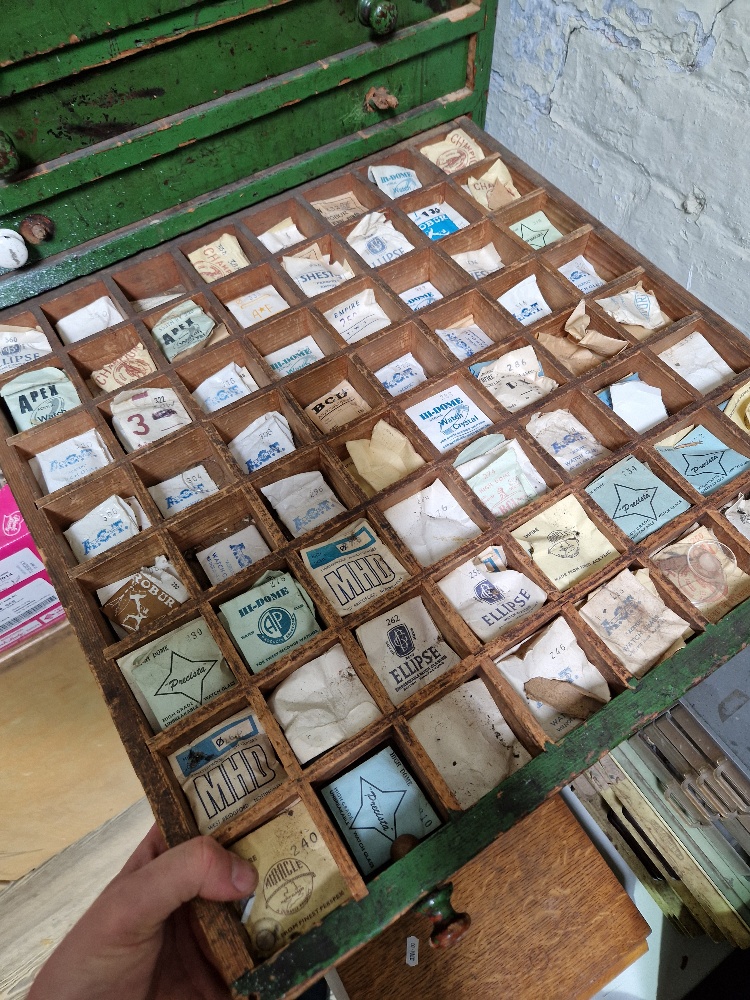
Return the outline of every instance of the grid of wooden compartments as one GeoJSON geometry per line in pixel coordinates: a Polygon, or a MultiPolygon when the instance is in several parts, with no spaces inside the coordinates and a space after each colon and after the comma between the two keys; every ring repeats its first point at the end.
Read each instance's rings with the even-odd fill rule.
{"type": "MultiPolygon", "coordinates": [[[[741,335],[694,300],[463,118],[457,124],[473,135],[488,157],[479,166],[448,176],[419,153],[420,146],[450,131],[440,128],[86,279],[5,312],[0,322],[41,327],[55,352],[27,367],[60,366],[83,400],[79,409],[19,434],[3,410],[2,462],[59,590],[167,840],[171,845],[195,834],[195,821],[167,763],[168,754],[248,705],[257,713],[289,778],[256,805],[220,827],[214,836],[228,846],[299,799],[306,805],[356,900],[369,892],[319,794],[322,785],[386,745],[396,750],[443,821],[449,822],[460,804],[409,727],[413,716],[471,678],[482,679],[508,724],[532,757],[543,754],[549,738],[492,660],[561,615],[606,681],[614,701],[634,681],[628,671],[579,616],[581,599],[625,568],[648,567],[661,598],[699,634],[708,621],[650,561],[650,553],[697,521],[708,526],[734,551],[740,569],[750,570],[748,543],[719,512],[750,480],[747,472],[707,498],[696,492],[654,449],[653,444],[682,426],[702,422],[739,453],[750,456],[750,441],[718,408],[750,374],[750,347],[741,335]],[[416,428],[404,409],[456,383],[492,421],[491,430],[519,440],[549,491],[503,519],[493,517],[452,466],[464,443],[442,455],[416,428]],[[117,667],[116,658],[202,614],[237,679],[236,686],[155,736],[117,667]],[[301,767],[267,705],[267,698],[295,669],[339,642],[382,714],[357,734],[301,767]],[[217,616],[218,605],[243,592],[268,568],[287,568],[313,598],[321,632],[257,674],[250,673],[217,616]],[[418,594],[460,660],[456,665],[395,708],[355,639],[355,627],[418,594]],[[364,516],[410,574],[406,582],[342,620],[304,566],[298,550],[331,535],[364,516]],[[437,581],[491,544],[503,546],[509,566],[522,572],[547,593],[545,605],[493,641],[483,644],[446,600],[437,581]],[[141,342],[159,370],[127,387],[171,385],[193,419],[190,427],[126,455],[110,424],[111,393],[96,393],[90,373],[141,342]],[[618,552],[617,558],[563,592],[557,589],[511,536],[513,530],[570,493],[618,552]],[[606,468],[632,453],[690,503],[690,508],[637,545],[631,542],[587,495],[584,487],[606,468]],[[422,568],[383,515],[385,510],[439,478],[482,533],[433,565],[422,568]],[[97,604],[94,590],[152,563],[162,553],[173,561],[191,598],[154,624],[121,641],[97,604]],[[582,295],[557,269],[583,253],[608,284],[585,297],[597,329],[627,344],[614,360],[576,378],[534,339],[539,330],[559,332],[582,295]],[[346,440],[366,437],[380,418],[402,431],[427,464],[369,499],[345,470],[346,440]],[[353,223],[332,227],[312,206],[311,201],[353,191],[366,209],[384,211],[415,248],[397,261],[372,270],[344,241],[353,223]],[[308,301],[257,237],[290,215],[307,242],[350,264],[355,276],[334,291],[308,301]],[[132,303],[178,286],[231,334],[214,347],[170,364],[149,331],[173,302],[143,313],[132,303]],[[258,487],[301,471],[320,470],[348,511],[300,538],[291,539],[258,487]],[[538,404],[511,414],[468,372],[468,365],[532,343],[546,373],[560,386],[538,404]],[[153,525],[135,538],[79,566],[61,532],[110,495],[137,497],[153,525]],[[97,428],[113,456],[112,464],[81,481],[45,496],[28,467],[31,456],[88,428],[97,428]],[[532,411],[564,408],[576,415],[613,454],[569,475],[525,430],[532,411]],[[297,450],[247,476],[234,461],[226,445],[257,416],[274,409],[287,416],[297,450]],[[597,398],[596,392],[632,371],[661,389],[670,420],[639,436],[597,398]],[[715,390],[701,395],[658,358],[659,352],[700,330],[736,374],[715,390]],[[216,586],[210,585],[193,553],[253,522],[272,553],[216,586]],[[674,322],[640,343],[599,308],[593,300],[632,286],[641,278],[674,322]],[[347,346],[322,313],[365,287],[372,288],[391,325],[362,341],[347,346]],[[221,492],[165,521],[146,488],[202,462],[221,492]],[[305,416],[304,407],[346,377],[373,409],[363,417],[326,436],[305,416]],[[190,394],[203,379],[232,361],[247,367],[261,388],[249,396],[210,414],[198,408],[190,394]],[[66,348],[54,333],[56,321],[104,294],[112,297],[126,321],[66,348]],[[461,186],[471,172],[478,176],[499,154],[509,166],[521,199],[493,213],[469,197],[461,186]],[[227,232],[235,235],[251,265],[208,284],[188,262],[188,253],[227,232]],[[524,327],[496,303],[499,295],[533,273],[553,312],[539,323],[524,327]],[[275,286],[291,308],[245,330],[238,325],[225,303],[269,283],[275,286]],[[434,332],[471,313],[494,343],[469,361],[457,359],[434,332]],[[433,243],[410,221],[406,212],[444,198],[471,224],[433,243]],[[326,357],[296,374],[277,380],[262,356],[310,334],[326,357]],[[393,398],[373,372],[410,351],[428,373],[428,382],[393,398]],[[367,165],[396,162],[416,170],[423,188],[391,201],[368,179],[367,165]],[[537,252],[510,230],[511,224],[541,209],[563,237],[537,252]],[[497,248],[505,267],[476,282],[450,256],[491,243],[497,248]],[[418,312],[410,312],[399,293],[429,279],[444,298],[418,312]]],[[[254,967],[241,925],[232,907],[201,902],[197,911],[228,983],[254,967]]]]}

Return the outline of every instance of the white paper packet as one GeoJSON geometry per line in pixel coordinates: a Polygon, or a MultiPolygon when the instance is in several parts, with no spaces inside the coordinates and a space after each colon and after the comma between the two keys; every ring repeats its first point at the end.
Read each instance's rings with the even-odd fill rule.
{"type": "Polygon", "coordinates": [[[464,511],[441,480],[437,480],[429,486],[384,511],[385,516],[403,542],[422,566],[429,566],[480,533],[480,529],[464,511]]]}
{"type": "Polygon", "coordinates": [[[289,308],[289,305],[275,287],[269,284],[254,291],[241,295],[225,304],[227,308],[244,329],[251,327],[264,320],[289,308]]]}
{"type": "Polygon", "coordinates": [[[422,187],[421,183],[415,171],[397,164],[390,165],[369,166],[368,170],[368,179],[375,184],[392,200],[422,187]]]}
{"type": "Polygon", "coordinates": [[[453,260],[477,281],[503,268],[504,264],[500,255],[491,241],[483,247],[476,250],[451,255],[453,260]]]}
{"type": "Polygon", "coordinates": [[[703,393],[709,392],[734,376],[734,371],[701,333],[694,332],[659,354],[660,359],[697,390],[703,393]]]}
{"type": "Polygon", "coordinates": [[[240,244],[236,237],[229,233],[224,233],[217,239],[188,254],[188,259],[199,274],[209,283],[249,266],[250,262],[244,253],[240,244]]]}
{"type": "Polygon", "coordinates": [[[125,318],[110,296],[102,296],[91,303],[69,314],[58,321],[55,328],[64,344],[68,345],[100,332],[122,322],[125,318]]]}
{"type": "Polygon", "coordinates": [[[270,253],[277,253],[302,241],[306,238],[299,230],[291,217],[288,217],[257,237],[270,253]]]}
{"type": "Polygon", "coordinates": [[[407,414],[420,430],[440,452],[445,452],[462,441],[474,436],[493,423],[490,419],[459,386],[455,384],[406,409],[407,414]]]}
{"type": "Polygon", "coordinates": [[[407,213],[409,217],[430,240],[438,240],[468,226],[469,222],[455,209],[447,201],[440,201],[407,213]]]}
{"type": "Polygon", "coordinates": [[[87,561],[137,535],[141,529],[138,517],[131,506],[132,498],[128,499],[113,495],[103,501],[82,518],[72,523],[63,533],[79,564],[87,561]]]}
{"type": "Polygon", "coordinates": [[[579,255],[557,269],[557,270],[585,296],[607,283],[599,275],[592,264],[583,255],[579,255]]]}
{"type": "Polygon", "coordinates": [[[202,465],[198,465],[147,489],[165,519],[172,517],[189,507],[199,502],[208,496],[218,492],[219,488],[202,465]]]}
{"type": "Polygon", "coordinates": [[[293,537],[297,538],[342,513],[347,511],[319,471],[312,471],[294,475],[260,488],[260,492],[265,496],[293,537]]]}
{"type": "Polygon", "coordinates": [[[371,666],[383,684],[393,704],[397,705],[460,662],[460,657],[446,642],[426,608],[421,597],[415,597],[358,627],[355,634],[371,666]]]}
{"type": "Polygon", "coordinates": [[[324,317],[348,344],[352,344],[390,325],[392,321],[378,303],[373,289],[368,288],[323,313],[324,317]]]}
{"type": "Polygon", "coordinates": [[[492,345],[493,341],[488,336],[474,321],[474,317],[471,315],[466,317],[454,327],[443,329],[435,329],[435,333],[449,348],[453,354],[461,360],[464,360],[492,345]]]}
{"type": "Polygon", "coordinates": [[[224,581],[272,552],[255,525],[251,524],[237,532],[201,550],[196,552],[196,558],[206,574],[211,584],[216,584],[224,581]]]}
{"type": "Polygon", "coordinates": [[[508,568],[502,548],[491,546],[475,557],[463,563],[438,582],[438,586],[457,613],[483,642],[488,642],[502,634],[523,618],[539,609],[546,601],[548,594],[522,573],[508,568]]]}
{"type": "Polygon", "coordinates": [[[735,501],[723,510],[723,514],[732,525],[746,538],[750,539],[750,500],[746,499],[744,494],[740,493],[735,501]]]}
{"type": "Polygon", "coordinates": [[[131,305],[136,312],[147,312],[169,302],[179,297],[187,291],[183,285],[179,284],[170,289],[160,294],[137,299],[132,301],[131,305]]]}
{"type": "Polygon", "coordinates": [[[611,454],[610,450],[600,443],[575,416],[565,409],[533,414],[525,428],[531,435],[560,465],[568,471],[584,468],[604,456],[611,454]]]}
{"type": "Polygon", "coordinates": [[[613,412],[639,433],[644,433],[667,417],[668,413],[663,403],[661,389],[639,380],[624,380],[613,384],[609,388],[613,412]]]}
{"type": "Polygon", "coordinates": [[[397,396],[409,391],[427,380],[427,375],[424,369],[411,353],[407,353],[374,372],[375,377],[392,396],[397,396]]]}
{"type": "Polygon", "coordinates": [[[383,213],[373,212],[364,216],[347,237],[347,242],[370,267],[378,267],[411,251],[415,248],[402,233],[396,229],[383,213]]]}
{"type": "Polygon", "coordinates": [[[614,319],[621,324],[639,340],[646,339],[653,331],[671,323],[672,319],[662,311],[655,295],[651,292],[645,291],[641,280],[636,285],[612,296],[596,300],[597,304],[614,319]]]}
{"type": "Polygon", "coordinates": [[[264,360],[272,370],[276,378],[280,379],[301,370],[305,367],[325,357],[324,353],[312,336],[307,336],[302,339],[264,356],[264,360]]]}
{"type": "Polygon", "coordinates": [[[243,366],[238,366],[235,361],[230,363],[203,381],[191,394],[200,407],[206,412],[213,412],[226,406],[238,399],[247,396],[259,388],[249,371],[243,366]]]}
{"type": "Polygon", "coordinates": [[[238,435],[228,445],[231,454],[239,466],[248,473],[254,472],[266,465],[295,450],[294,440],[288,422],[284,416],[277,411],[270,411],[255,419],[238,435]]]}
{"type": "Polygon", "coordinates": [[[548,704],[530,697],[524,690],[524,684],[533,678],[540,678],[568,682],[588,691],[605,704],[610,698],[608,685],[599,671],[587,658],[565,618],[560,617],[507,654],[494,660],[495,664],[517,693],[528,705],[531,711],[548,736],[555,741],[584,721],[566,714],[548,704]]]}
{"type": "Polygon", "coordinates": [[[431,282],[427,281],[415,286],[400,293],[400,297],[413,311],[417,311],[443,298],[442,294],[431,282]]]}
{"type": "Polygon", "coordinates": [[[6,372],[31,362],[51,352],[51,348],[45,334],[38,328],[26,328],[0,323],[0,373],[6,372]]]}
{"type": "Polygon", "coordinates": [[[305,407],[305,412],[320,429],[327,433],[342,427],[351,421],[373,409],[347,380],[343,380],[326,393],[305,407]]]}
{"type": "Polygon", "coordinates": [[[453,793],[462,809],[468,809],[504,779],[532,759],[509,727],[482,680],[476,679],[467,682],[409,720],[410,726],[453,793]]]}
{"type": "Polygon", "coordinates": [[[341,645],[337,643],[328,651],[298,668],[278,686],[268,700],[269,706],[299,761],[303,764],[359,732],[382,714],[354,670],[341,645]]]}
{"type": "Polygon", "coordinates": [[[112,425],[125,450],[129,453],[145,446],[191,423],[192,419],[175,393],[170,387],[145,388],[126,390],[113,397],[111,403],[112,425]]]}
{"type": "Polygon", "coordinates": [[[483,386],[510,412],[516,412],[546,396],[558,387],[558,382],[544,375],[543,369],[532,346],[528,345],[510,352],[482,366],[471,367],[472,373],[476,375],[483,386]]]}
{"type": "Polygon", "coordinates": [[[453,465],[486,507],[497,517],[503,517],[548,491],[546,483],[533,466],[520,444],[515,439],[505,440],[502,435],[488,435],[490,439],[500,437],[501,441],[492,444],[484,451],[477,454],[472,445],[480,445],[488,439],[481,438],[460,453],[453,465]]]}
{"type": "Polygon", "coordinates": [[[50,493],[79,480],[104,467],[112,462],[112,456],[98,432],[92,428],[41,452],[29,459],[29,466],[41,488],[50,493]]]}
{"type": "Polygon", "coordinates": [[[307,297],[312,297],[335,288],[344,282],[354,277],[354,273],[346,261],[343,265],[335,261],[329,261],[329,255],[325,255],[322,260],[297,255],[282,257],[282,266],[307,297]]]}
{"type": "Polygon", "coordinates": [[[463,129],[457,128],[448,133],[443,139],[420,148],[420,153],[445,172],[451,174],[470,166],[484,159],[485,155],[481,148],[463,129]]]}
{"type": "Polygon", "coordinates": [[[524,326],[528,326],[551,314],[552,310],[544,298],[538,286],[536,275],[532,274],[511,288],[497,299],[500,305],[513,315],[516,320],[524,326]]]}

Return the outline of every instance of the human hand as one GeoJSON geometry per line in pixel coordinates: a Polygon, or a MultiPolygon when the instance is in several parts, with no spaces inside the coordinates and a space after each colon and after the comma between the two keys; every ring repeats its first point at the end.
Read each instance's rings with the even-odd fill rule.
{"type": "Polygon", "coordinates": [[[229,992],[205,957],[191,928],[189,911],[184,904],[198,896],[208,900],[231,901],[253,894],[258,874],[249,863],[219,846],[211,837],[197,837],[168,851],[158,830],[154,826],[119,873],[67,935],[38,974],[26,1000],[228,1000],[229,992]]]}

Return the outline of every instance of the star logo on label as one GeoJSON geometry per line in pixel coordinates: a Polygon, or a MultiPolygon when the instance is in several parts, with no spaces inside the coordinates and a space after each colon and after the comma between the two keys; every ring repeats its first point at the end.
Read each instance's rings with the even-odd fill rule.
{"type": "Polygon", "coordinates": [[[652,521],[656,523],[657,517],[654,507],[654,499],[659,487],[643,488],[635,488],[615,483],[614,488],[617,495],[618,503],[612,515],[613,519],[624,517],[634,514],[652,521]]]}
{"type": "Polygon", "coordinates": [[[199,706],[203,704],[203,693],[204,683],[209,673],[219,662],[220,658],[201,660],[192,660],[172,650],[169,673],[155,692],[155,696],[165,696],[180,695],[199,706]]]}
{"type": "Polygon", "coordinates": [[[529,227],[522,222],[520,225],[520,235],[522,239],[535,249],[539,249],[547,245],[547,238],[549,234],[549,228],[535,229],[529,227]]]}
{"type": "Polygon", "coordinates": [[[371,829],[383,834],[389,841],[393,841],[397,838],[396,821],[396,813],[406,793],[406,789],[396,790],[382,790],[363,777],[360,777],[360,789],[361,801],[359,809],[351,824],[352,831],[358,829],[362,830],[371,829]]]}
{"type": "Polygon", "coordinates": [[[720,474],[726,478],[727,473],[722,464],[725,452],[715,451],[707,453],[688,455],[683,455],[686,465],[685,475],[690,476],[711,475],[720,474]]]}

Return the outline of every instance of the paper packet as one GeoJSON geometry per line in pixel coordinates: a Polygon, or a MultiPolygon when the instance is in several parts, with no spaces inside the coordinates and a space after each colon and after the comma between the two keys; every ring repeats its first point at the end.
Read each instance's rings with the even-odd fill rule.
{"type": "MultiPolygon", "coordinates": [[[[155,323],[151,331],[154,338],[159,344],[167,359],[171,361],[179,356],[205,346],[216,338],[212,333],[217,329],[215,320],[204,312],[202,308],[190,298],[167,312],[155,323]]],[[[221,330],[226,337],[226,330],[222,325],[221,330]]]]}
{"type": "Polygon", "coordinates": [[[451,255],[453,260],[477,281],[503,268],[504,264],[500,255],[491,241],[484,246],[475,250],[451,255]]]}
{"type": "Polygon", "coordinates": [[[557,336],[551,333],[539,332],[535,335],[537,340],[575,375],[583,374],[618,354],[628,346],[625,342],[611,337],[589,328],[591,320],[585,310],[585,301],[581,300],[564,325],[565,336],[557,336]]]}
{"type": "Polygon", "coordinates": [[[518,411],[546,396],[560,386],[554,379],[545,376],[542,366],[532,346],[529,345],[507,353],[496,359],[471,365],[470,370],[485,388],[510,412],[518,411]]]}
{"type": "Polygon", "coordinates": [[[538,211],[508,227],[533,249],[539,250],[561,239],[563,235],[550,221],[543,211],[538,211]]]}
{"type": "Polygon", "coordinates": [[[468,315],[458,322],[453,327],[442,329],[435,329],[435,333],[446,345],[457,358],[464,360],[494,344],[491,338],[475,323],[473,315],[468,315]]]}
{"type": "Polygon", "coordinates": [[[594,267],[584,255],[578,255],[557,269],[558,271],[584,295],[587,295],[606,284],[606,283],[596,271],[594,267]]]}
{"type": "Polygon", "coordinates": [[[702,334],[694,332],[659,354],[660,359],[687,382],[701,393],[708,393],[734,376],[735,372],[702,334]]]}
{"type": "Polygon", "coordinates": [[[0,373],[4,373],[18,367],[36,360],[41,357],[52,352],[48,339],[39,327],[30,328],[0,323],[0,373]]]}
{"type": "Polygon", "coordinates": [[[325,318],[342,338],[350,345],[390,325],[392,321],[378,303],[373,289],[365,288],[364,290],[323,313],[325,318]]]}
{"type": "Polygon", "coordinates": [[[661,309],[654,293],[644,290],[642,280],[635,285],[612,296],[596,300],[598,305],[637,339],[642,341],[648,338],[653,331],[672,323],[672,319],[661,309]]]}
{"type": "Polygon", "coordinates": [[[0,387],[0,395],[7,406],[16,428],[19,432],[39,425],[64,414],[80,405],[80,399],[74,385],[62,369],[54,367],[43,367],[18,375],[0,387]]]}
{"type": "Polygon", "coordinates": [[[373,212],[364,216],[347,237],[347,242],[370,267],[378,267],[410,252],[414,247],[402,233],[395,228],[392,222],[379,212],[373,212]]]}
{"type": "Polygon", "coordinates": [[[406,409],[406,413],[419,429],[440,452],[444,452],[479,433],[483,429],[491,425],[492,421],[477,405],[459,385],[453,385],[406,409]]]}
{"type": "Polygon", "coordinates": [[[117,663],[154,732],[159,732],[236,685],[236,680],[223,657],[204,620],[199,617],[117,659],[117,663]]]}
{"type": "Polygon", "coordinates": [[[460,662],[461,658],[446,641],[427,610],[421,597],[414,597],[359,627],[355,634],[370,664],[382,683],[393,704],[397,705],[460,662]]]}
{"type": "Polygon", "coordinates": [[[304,236],[299,230],[291,217],[287,217],[257,237],[270,253],[277,253],[304,240],[304,236]]]}
{"type": "Polygon", "coordinates": [[[88,514],[72,523],[63,533],[77,561],[83,563],[135,536],[149,524],[140,506],[135,498],[124,498],[112,495],[92,509],[88,514]]]}
{"type": "Polygon", "coordinates": [[[420,153],[445,172],[451,174],[464,169],[484,159],[485,155],[480,146],[462,129],[458,128],[453,130],[437,143],[429,144],[420,148],[420,153]]]}
{"type": "Polygon", "coordinates": [[[482,680],[476,679],[465,683],[409,720],[411,728],[453,793],[462,809],[468,809],[504,779],[528,763],[531,757],[509,727],[482,680]]]}
{"type": "Polygon", "coordinates": [[[301,255],[286,256],[282,257],[282,266],[292,279],[307,297],[312,297],[335,288],[346,281],[354,277],[354,273],[346,261],[342,264],[330,260],[330,255],[326,254],[319,259],[301,255]]]}
{"type": "Polygon", "coordinates": [[[509,204],[521,197],[513,182],[510,172],[502,160],[498,158],[492,164],[489,169],[478,177],[469,176],[463,189],[480,204],[491,211],[495,211],[509,204]]]}
{"type": "Polygon", "coordinates": [[[312,336],[307,336],[265,356],[264,360],[270,367],[276,378],[280,379],[301,370],[305,367],[325,357],[324,353],[312,336]]]}
{"type": "Polygon", "coordinates": [[[295,446],[291,429],[285,417],[277,411],[270,411],[253,420],[246,428],[229,443],[228,448],[238,465],[247,473],[251,473],[295,450],[295,446]]]}
{"type": "Polygon", "coordinates": [[[724,442],[702,425],[685,429],[674,436],[657,443],[656,449],[695,490],[704,495],[709,495],[745,471],[750,467],[750,460],[747,456],[728,447],[724,442]]]}
{"type": "Polygon", "coordinates": [[[519,621],[543,606],[548,596],[541,588],[522,573],[508,568],[503,548],[492,546],[457,567],[438,582],[438,586],[454,609],[482,642],[488,642],[500,636],[519,621]]]}
{"type": "Polygon", "coordinates": [[[102,296],[94,301],[69,314],[58,321],[55,327],[64,344],[68,345],[121,323],[125,318],[117,306],[109,296],[102,296]]]}
{"type": "Polygon", "coordinates": [[[538,286],[536,275],[532,274],[511,288],[497,299],[500,305],[513,315],[516,320],[524,326],[528,326],[551,314],[552,310],[544,298],[538,286]]]}
{"type": "Polygon", "coordinates": [[[468,226],[469,222],[455,209],[447,201],[440,201],[407,213],[409,217],[430,240],[438,240],[468,226]]]}
{"type": "Polygon", "coordinates": [[[242,295],[226,303],[227,309],[231,312],[242,328],[247,329],[289,308],[289,305],[274,285],[270,284],[242,295]]]}
{"type": "Polygon", "coordinates": [[[299,537],[346,511],[344,507],[319,471],[311,471],[291,476],[260,488],[260,492],[265,496],[293,537],[299,537]]]}
{"type": "Polygon", "coordinates": [[[250,373],[244,366],[240,366],[235,362],[231,362],[201,382],[197,388],[191,394],[193,398],[205,412],[214,412],[241,398],[246,396],[257,390],[259,386],[250,373]]]}
{"type": "Polygon", "coordinates": [[[381,419],[374,427],[369,441],[365,439],[359,439],[346,442],[346,448],[358,474],[375,492],[384,489],[424,465],[424,461],[415,450],[406,436],[381,419]]]}
{"type": "Polygon", "coordinates": [[[112,427],[127,453],[146,446],[179,429],[190,424],[192,420],[179,398],[171,387],[146,387],[133,390],[124,390],[111,399],[112,427]]]}
{"type": "Polygon", "coordinates": [[[747,382],[735,390],[728,402],[724,410],[724,414],[746,433],[750,433],[750,418],[748,412],[748,407],[750,404],[750,382],[747,382]]]}
{"type": "Polygon", "coordinates": [[[443,298],[442,294],[436,286],[429,281],[425,281],[415,286],[400,293],[400,297],[413,311],[417,311],[443,298]]]}
{"type": "Polygon", "coordinates": [[[397,396],[414,388],[427,380],[427,373],[412,353],[407,353],[374,372],[375,376],[392,396],[397,396]]]}
{"type": "Polygon", "coordinates": [[[384,515],[406,546],[422,566],[429,566],[479,534],[480,529],[465,512],[440,479],[411,496],[385,510],[384,515]]]}
{"type": "Polygon", "coordinates": [[[359,200],[353,192],[348,192],[338,196],[313,201],[309,203],[333,226],[338,226],[366,213],[367,209],[359,200]]]}
{"type": "Polygon", "coordinates": [[[286,774],[260,721],[253,713],[246,709],[219,723],[169,756],[169,761],[178,782],[189,803],[201,834],[210,834],[221,825],[258,802],[282,783],[286,774]]]}
{"type": "Polygon", "coordinates": [[[170,518],[201,501],[207,497],[219,491],[219,487],[213,480],[203,465],[199,464],[181,473],[155,485],[148,487],[148,491],[162,514],[166,518],[170,518]]]}
{"type": "Polygon", "coordinates": [[[342,427],[358,417],[370,411],[372,408],[348,380],[342,380],[329,391],[316,399],[305,407],[305,412],[310,418],[325,434],[342,427]]]}
{"type": "Polygon", "coordinates": [[[118,635],[122,638],[139,630],[144,622],[148,625],[166,615],[189,598],[189,593],[180,579],[176,569],[165,556],[159,555],[152,566],[145,567],[125,578],[98,590],[97,595],[105,615],[113,624],[118,635]]]}
{"type": "Polygon", "coordinates": [[[586,492],[626,535],[635,541],[640,541],[691,507],[688,502],[654,474],[649,467],[632,456],[628,456],[604,472],[586,488],[586,492]]]}
{"type": "Polygon", "coordinates": [[[284,732],[286,738],[300,763],[304,764],[359,732],[382,714],[354,670],[341,645],[337,644],[320,656],[299,667],[275,689],[268,702],[270,708],[284,732]]]}
{"type": "Polygon", "coordinates": [[[120,388],[131,382],[156,371],[156,366],[146,348],[139,343],[118,358],[91,373],[91,379],[101,392],[109,392],[120,388]]]}
{"type": "Polygon", "coordinates": [[[319,544],[299,550],[303,562],[336,612],[343,617],[354,612],[376,598],[400,585],[409,575],[387,546],[378,537],[367,520],[360,519],[319,544]]]}
{"type": "Polygon", "coordinates": [[[43,490],[50,493],[79,480],[104,467],[112,462],[112,456],[97,430],[91,429],[38,453],[29,459],[29,466],[35,478],[43,490]]]}
{"type": "Polygon", "coordinates": [[[272,552],[255,526],[252,524],[196,552],[196,558],[206,574],[211,584],[217,584],[235,575],[243,569],[272,552]]]}
{"type": "Polygon", "coordinates": [[[506,440],[502,435],[490,435],[478,439],[461,452],[454,462],[454,466],[484,505],[498,518],[513,512],[547,491],[546,483],[536,470],[521,446],[515,439],[506,440]]]}
{"type": "Polygon", "coordinates": [[[575,416],[565,409],[556,410],[532,414],[526,427],[529,434],[568,472],[583,468],[610,454],[610,450],[600,443],[575,416]]]}
{"type": "Polygon", "coordinates": [[[421,183],[415,171],[397,164],[387,165],[369,166],[368,171],[368,179],[375,184],[392,200],[422,187],[421,183]]]}
{"type": "Polygon", "coordinates": [[[244,253],[240,244],[236,237],[229,233],[224,233],[217,239],[188,254],[188,259],[204,280],[209,283],[249,266],[250,262],[244,253]]]}

